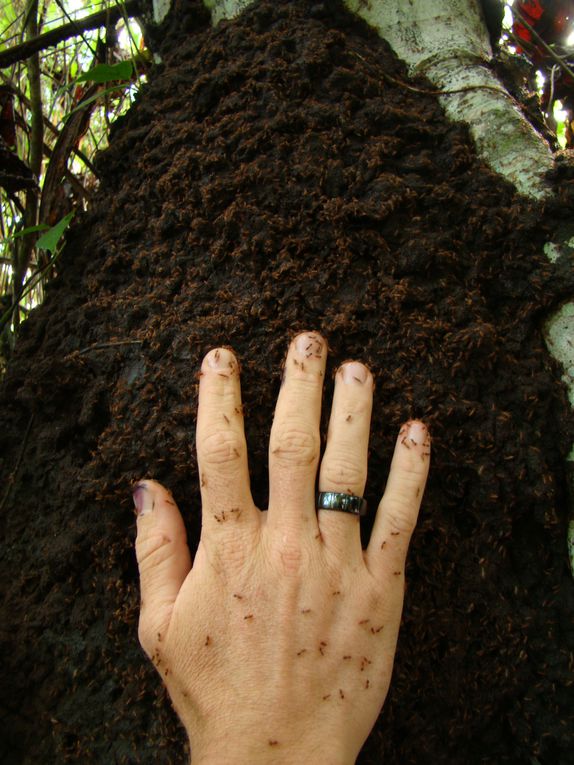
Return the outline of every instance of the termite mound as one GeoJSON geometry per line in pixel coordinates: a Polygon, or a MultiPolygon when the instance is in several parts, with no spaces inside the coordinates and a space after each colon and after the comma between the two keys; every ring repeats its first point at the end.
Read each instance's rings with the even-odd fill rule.
{"type": "MultiPolygon", "coordinates": [[[[426,81],[411,81],[387,45],[333,4],[260,0],[236,22],[209,29],[198,3],[177,3],[186,22],[166,31],[158,66],[130,112],[116,123],[108,151],[97,164],[101,182],[92,206],[71,231],[59,264],[61,276],[21,331],[18,348],[2,389],[0,447],[3,474],[15,479],[2,513],[2,622],[6,641],[0,693],[4,711],[1,758],[17,761],[170,764],[183,752],[185,737],[160,689],[158,675],[137,644],[138,584],[133,549],[134,524],[130,487],[145,473],[171,488],[186,522],[190,547],[195,552],[201,527],[199,480],[193,440],[198,371],[203,357],[213,347],[232,346],[239,359],[253,494],[259,508],[267,507],[267,442],[288,338],[297,330],[318,329],[330,343],[322,431],[326,433],[333,370],[352,355],[369,365],[376,381],[366,498],[371,511],[361,522],[362,542],[367,542],[400,425],[410,418],[423,418],[433,435],[432,473],[408,559],[406,604],[391,692],[359,763],[388,763],[569,762],[573,708],[563,679],[570,674],[572,589],[564,554],[566,486],[563,458],[571,443],[571,415],[539,330],[542,317],[570,291],[565,264],[550,265],[542,254],[558,216],[571,217],[572,176],[563,168],[559,188],[561,208],[527,202],[477,160],[464,126],[448,123],[426,81]]],[[[309,654],[296,661],[335,662],[310,642],[309,654]]],[[[387,561],[404,536],[390,536],[380,560],[387,561]]],[[[235,530],[235,525],[212,523],[219,531],[235,530]]],[[[240,625],[250,606],[235,612],[240,625]]]]}

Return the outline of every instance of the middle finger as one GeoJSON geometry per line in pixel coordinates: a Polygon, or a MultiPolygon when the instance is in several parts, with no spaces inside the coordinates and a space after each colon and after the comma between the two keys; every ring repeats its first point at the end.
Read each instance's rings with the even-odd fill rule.
{"type": "Polygon", "coordinates": [[[291,344],[287,356],[282,386],[278,398],[270,437],[269,456],[269,504],[268,523],[272,526],[288,524],[297,526],[312,519],[316,524],[315,495],[315,482],[320,450],[320,419],[322,392],[327,352],[326,342],[317,332],[307,332],[297,336],[291,344]]]}

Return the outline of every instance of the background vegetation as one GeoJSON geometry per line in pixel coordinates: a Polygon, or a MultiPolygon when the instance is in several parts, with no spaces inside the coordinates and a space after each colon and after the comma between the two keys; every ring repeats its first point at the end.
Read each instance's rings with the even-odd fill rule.
{"type": "Polygon", "coordinates": [[[99,180],[92,161],[96,153],[106,147],[110,124],[128,108],[135,97],[149,65],[140,28],[133,17],[134,5],[82,0],[3,0],[0,10],[0,197],[0,223],[2,238],[0,249],[0,365],[4,366],[13,349],[19,326],[34,306],[41,302],[45,285],[58,271],[57,260],[66,227],[77,212],[86,209],[99,180]],[[30,56],[27,46],[34,42],[41,47],[30,56]],[[6,65],[7,54],[17,59],[6,65]],[[50,45],[50,34],[59,41],[50,45]],[[84,20],[95,17],[89,24],[84,20]]]}

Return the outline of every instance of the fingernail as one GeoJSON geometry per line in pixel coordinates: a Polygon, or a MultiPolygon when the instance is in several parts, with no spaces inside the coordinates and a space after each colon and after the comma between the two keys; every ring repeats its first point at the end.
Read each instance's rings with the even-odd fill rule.
{"type": "Polygon", "coordinates": [[[416,420],[412,420],[404,424],[401,429],[399,435],[399,439],[406,448],[411,448],[425,456],[430,453],[430,445],[431,441],[429,431],[426,425],[420,421],[416,420]]]}
{"type": "Polygon", "coordinates": [[[217,348],[209,352],[206,357],[207,362],[210,367],[216,369],[221,369],[226,365],[225,356],[225,350],[217,348]]]}
{"type": "Polygon", "coordinates": [[[138,516],[142,516],[150,512],[154,509],[154,503],[152,494],[145,483],[139,483],[135,488],[133,492],[133,499],[136,510],[138,516]]]}
{"type": "Polygon", "coordinates": [[[368,375],[368,369],[361,363],[352,361],[344,364],[341,368],[343,380],[346,384],[357,383],[363,384],[366,382],[368,375]]]}
{"type": "Polygon", "coordinates": [[[417,420],[408,422],[408,437],[417,444],[426,445],[430,444],[430,437],[428,429],[425,424],[417,420]]]}
{"type": "Polygon", "coordinates": [[[323,338],[318,333],[309,332],[299,335],[296,342],[296,349],[303,358],[315,358],[322,359],[325,344],[323,338]]]}

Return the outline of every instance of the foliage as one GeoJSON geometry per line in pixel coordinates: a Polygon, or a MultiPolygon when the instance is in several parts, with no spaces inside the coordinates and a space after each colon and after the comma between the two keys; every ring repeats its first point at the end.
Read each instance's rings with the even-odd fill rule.
{"type": "Polygon", "coordinates": [[[98,183],[92,160],[95,154],[106,146],[110,124],[129,107],[146,72],[148,61],[140,29],[134,20],[128,18],[125,6],[120,6],[119,21],[83,32],[82,20],[91,14],[118,6],[115,0],[0,0],[0,53],[73,21],[78,25],[75,35],[0,70],[0,231],[0,371],[10,355],[19,325],[33,307],[42,301],[45,283],[57,273],[56,261],[64,232],[75,211],[86,209],[98,183]]]}
{"type": "MultiPolygon", "coordinates": [[[[506,4],[506,10],[500,43],[500,53],[505,56],[506,65],[512,69],[511,76],[515,83],[522,86],[522,101],[527,100],[529,91],[534,96],[551,139],[554,139],[555,148],[574,148],[573,120],[574,116],[574,2],[570,0],[510,0],[506,4]]],[[[485,6],[492,6],[495,0],[484,1],[485,6]]],[[[497,5],[501,5],[501,0],[496,0],[497,5]]]]}

